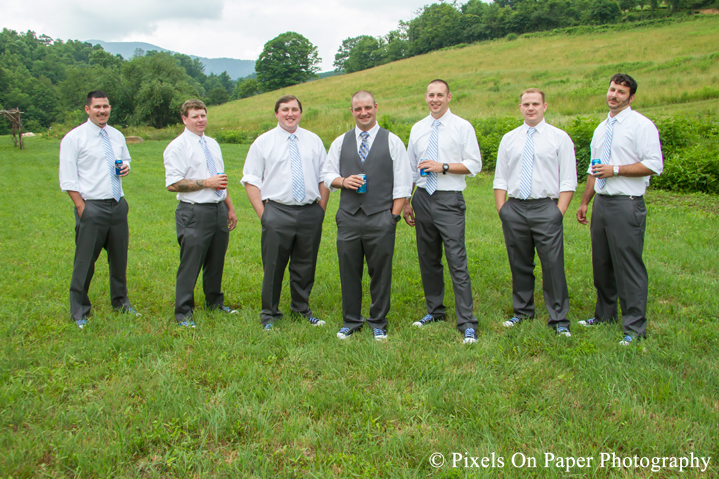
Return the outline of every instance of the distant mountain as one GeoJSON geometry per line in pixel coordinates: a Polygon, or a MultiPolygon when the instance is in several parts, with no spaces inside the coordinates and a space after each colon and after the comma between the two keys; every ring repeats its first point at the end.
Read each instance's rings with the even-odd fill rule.
{"type": "MultiPolygon", "coordinates": [[[[244,60],[228,58],[208,58],[189,55],[192,59],[197,58],[205,65],[205,73],[208,74],[212,73],[219,74],[226,70],[232,79],[242,78],[254,73],[255,60],[244,60]]],[[[138,48],[146,52],[151,50],[164,51],[171,53],[178,53],[152,44],[141,42],[107,42],[100,40],[87,40],[88,43],[101,45],[104,50],[114,54],[120,54],[124,59],[128,60],[132,58],[138,48]]]]}

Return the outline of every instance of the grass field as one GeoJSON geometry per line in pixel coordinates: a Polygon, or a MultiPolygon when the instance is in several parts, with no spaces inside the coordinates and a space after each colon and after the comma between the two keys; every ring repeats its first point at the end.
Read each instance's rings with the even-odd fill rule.
{"type": "MultiPolygon", "coordinates": [[[[719,317],[719,198],[705,195],[678,196],[650,190],[645,257],[650,276],[648,340],[635,347],[619,348],[620,326],[608,326],[589,331],[574,325],[572,338],[557,338],[546,326],[547,315],[537,289],[538,319],[507,332],[501,325],[511,309],[511,280],[499,221],[494,206],[490,175],[470,180],[466,193],[469,264],[480,333],[477,345],[465,346],[454,328],[453,297],[447,283],[449,321],[419,330],[410,325],[425,313],[412,229],[403,224],[398,229],[388,341],[377,344],[367,330],[343,343],[336,339],[341,307],[335,246],[337,195],[330,200],[311,305],[328,326],[316,329],[286,317],[270,334],[261,330],[258,319],[261,277],[260,226],[239,183],[247,146],[222,146],[240,225],[231,235],[224,280],[227,303],[242,313],[228,317],[198,309],[196,331],[178,330],[173,321],[174,281],[179,255],[174,226],[175,196],[164,189],[162,154],[166,141],[130,146],[134,167],[124,186],[130,207],[129,291],[134,306],[144,314],[140,319],[130,318],[111,312],[104,252],[100,258],[90,294],[95,309],[88,328],[80,332],[69,318],[68,292],[74,246],[72,203],[57,186],[57,139],[28,139],[26,152],[14,149],[8,136],[0,138],[0,279],[0,477],[105,477],[382,478],[527,477],[717,477],[719,456],[719,317]],[[599,466],[603,453],[622,457],[711,457],[707,470],[666,468],[599,466]],[[452,467],[453,453],[476,458],[493,457],[485,467],[452,467]],[[594,457],[588,468],[544,461],[548,452],[559,457],[594,457]],[[429,462],[434,453],[443,453],[448,463],[435,469],[429,462]],[[536,458],[536,467],[519,467],[522,458],[536,458]]],[[[579,202],[576,196],[564,220],[571,322],[591,316],[594,307],[589,230],[573,219],[579,202]]],[[[280,307],[289,312],[287,287],[280,307]]]]}
{"type": "Polygon", "coordinates": [[[633,76],[640,85],[634,107],[651,118],[657,115],[681,112],[717,111],[719,92],[719,15],[708,15],[690,21],[623,31],[573,35],[541,36],[521,36],[515,41],[499,40],[431,53],[348,75],[337,76],[276,91],[210,108],[211,129],[240,129],[248,131],[263,131],[276,125],[273,109],[276,99],[287,92],[297,95],[304,105],[303,126],[317,133],[327,145],[353,125],[349,109],[349,97],[357,90],[366,89],[375,93],[379,106],[378,117],[389,116],[399,122],[412,124],[428,114],[423,96],[428,82],[436,78],[447,79],[453,90],[452,111],[467,119],[495,116],[518,115],[518,94],[526,88],[539,87],[546,91],[549,108],[547,120],[560,125],[579,115],[606,116],[604,97],[610,76],[621,71],[633,76]]]}

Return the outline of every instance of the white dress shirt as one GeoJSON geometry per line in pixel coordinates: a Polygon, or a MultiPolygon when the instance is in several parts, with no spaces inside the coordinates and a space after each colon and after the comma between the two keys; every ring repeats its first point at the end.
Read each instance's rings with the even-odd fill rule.
{"type": "Polygon", "coordinates": [[[290,133],[279,126],[259,136],[250,147],[243,169],[243,177],[240,183],[253,185],[260,189],[262,201],[270,200],[287,205],[303,205],[312,203],[320,199],[319,184],[322,180],[321,174],[326,158],[326,151],[320,138],[315,134],[299,127],[293,133],[297,136],[295,140],[300,156],[304,181],[305,194],[303,200],[299,202],[293,197],[293,178],[290,154],[290,133]]]}
{"type": "MultiPolygon", "coordinates": [[[[663,170],[663,160],[659,132],[653,122],[639,113],[628,107],[616,116],[617,120],[614,124],[609,164],[618,166],[634,164],[640,162],[659,176],[663,170]]],[[[650,181],[650,176],[638,177],[631,177],[620,176],[607,178],[604,189],[599,189],[599,184],[595,180],[595,193],[607,195],[643,196],[650,181]]],[[[603,147],[608,118],[595,129],[591,144],[591,158],[600,160],[603,147]]],[[[591,175],[591,161],[587,172],[591,175]]]]}
{"type": "MultiPolygon", "coordinates": [[[[103,141],[100,133],[102,129],[89,120],[71,131],[61,140],[59,158],[59,182],[62,191],[78,191],[84,200],[101,200],[113,198],[111,179],[110,175],[114,173],[114,166],[111,174],[107,163],[103,141]]],[[[114,155],[115,159],[122,159],[124,164],[128,164],[131,160],[123,134],[107,124],[104,129],[107,133],[114,155]]],[[[123,178],[118,177],[121,184],[123,178]]]]}
{"type": "MultiPolygon", "coordinates": [[[[482,166],[481,155],[474,128],[469,122],[455,115],[449,109],[439,120],[441,124],[438,130],[438,156],[437,161],[441,163],[461,163],[470,171],[469,176],[473,177],[481,171],[482,166]]],[[[432,125],[435,119],[430,115],[415,124],[411,130],[407,152],[412,170],[415,184],[419,187],[425,188],[427,177],[422,177],[417,166],[419,162],[427,158],[427,151],[432,130],[432,125]]],[[[465,175],[448,173],[444,174],[440,172],[437,176],[437,191],[463,191],[466,187],[465,175]]]]}
{"type": "MultiPolygon", "coordinates": [[[[211,176],[207,166],[207,160],[200,142],[201,137],[193,133],[186,128],[183,133],[171,142],[166,148],[163,154],[166,177],[166,187],[184,179],[191,180],[205,180],[211,176]]],[[[225,200],[228,190],[222,190],[222,195],[218,196],[213,188],[204,188],[198,191],[186,192],[180,192],[176,195],[178,200],[188,203],[218,203],[225,200]]],[[[221,151],[218,143],[207,135],[203,135],[210,153],[214,161],[215,167],[218,174],[224,172],[224,164],[221,151]]]]}
{"type": "MultiPolygon", "coordinates": [[[[412,175],[408,158],[403,142],[394,134],[389,132],[388,139],[390,155],[393,162],[394,185],[393,190],[393,199],[410,197],[412,190],[412,175]]],[[[322,176],[325,182],[325,186],[331,191],[336,191],[340,188],[335,188],[331,186],[332,182],[337,178],[341,177],[339,165],[339,160],[345,135],[342,135],[334,140],[330,148],[328,156],[323,169],[322,176]]],[[[373,128],[368,131],[369,135],[368,140],[369,152],[380,128],[377,123],[373,128]]],[[[362,140],[360,137],[362,130],[355,126],[354,132],[356,137],[358,155],[362,140]]]]}
{"type": "MultiPolygon", "coordinates": [[[[543,120],[535,126],[536,130],[533,136],[534,144],[534,157],[532,167],[532,184],[531,193],[528,199],[558,198],[560,193],[566,191],[575,191],[577,186],[576,160],[573,142],[567,133],[549,124],[543,120]]],[[[503,136],[498,149],[493,189],[506,190],[510,198],[521,198],[520,191],[520,184],[525,144],[528,136],[529,125],[525,123],[503,136]]]]}

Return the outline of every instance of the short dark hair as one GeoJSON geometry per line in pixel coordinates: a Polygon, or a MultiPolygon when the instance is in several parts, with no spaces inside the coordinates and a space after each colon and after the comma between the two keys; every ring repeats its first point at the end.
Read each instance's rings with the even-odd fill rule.
{"type": "Polygon", "coordinates": [[[207,108],[205,104],[201,100],[197,99],[189,99],[184,102],[181,107],[181,115],[184,117],[188,117],[189,110],[204,110],[207,114],[207,108]]]}
{"type": "Polygon", "coordinates": [[[429,82],[428,86],[434,83],[441,83],[445,85],[447,92],[448,96],[450,92],[450,88],[447,82],[441,79],[435,79],[430,82],[429,82]]]}
{"type": "Polygon", "coordinates": [[[86,99],[86,105],[89,107],[92,103],[92,99],[97,98],[102,99],[106,99],[109,97],[108,96],[104,91],[100,90],[95,90],[88,93],[86,99]]]}
{"type": "Polygon", "coordinates": [[[371,97],[372,99],[373,104],[377,104],[374,96],[371,92],[364,90],[359,90],[352,95],[351,100],[351,106],[355,97],[359,96],[363,96],[367,95],[371,97]]]}
{"type": "Polygon", "coordinates": [[[611,77],[610,82],[610,86],[612,82],[618,85],[626,86],[630,88],[630,96],[635,94],[637,90],[638,86],[636,81],[632,77],[627,74],[621,73],[617,73],[611,77]]]}
{"type": "Polygon", "coordinates": [[[540,89],[536,88],[530,88],[523,91],[520,95],[520,104],[523,100],[523,96],[526,94],[531,93],[538,93],[540,94],[542,98],[542,102],[545,103],[545,96],[544,92],[540,89]]]}
{"type": "Polygon", "coordinates": [[[275,113],[278,113],[280,105],[286,103],[288,103],[292,101],[297,101],[301,114],[302,112],[302,105],[300,101],[296,96],[287,94],[289,95],[284,95],[279,98],[276,103],[274,109],[275,113]]]}

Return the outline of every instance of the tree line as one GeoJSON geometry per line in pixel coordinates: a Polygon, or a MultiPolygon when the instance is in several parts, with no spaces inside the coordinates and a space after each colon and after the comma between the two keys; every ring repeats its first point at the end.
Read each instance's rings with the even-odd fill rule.
{"type": "MultiPolygon", "coordinates": [[[[148,125],[160,128],[180,121],[179,110],[181,103],[189,97],[197,97],[212,105],[224,103],[232,98],[236,84],[225,71],[218,75],[204,73],[204,64],[186,55],[152,51],[146,52],[138,51],[129,61],[103,50],[101,46],[75,40],[63,41],[29,31],[23,34],[4,28],[0,35],[0,109],[20,108],[25,131],[46,129],[54,122],[80,123],[86,118],[83,109],[87,91],[101,89],[107,92],[113,108],[113,122],[123,125],[148,125]]],[[[0,134],[7,134],[9,125],[0,121],[0,134]]]]}
{"type": "Polygon", "coordinates": [[[584,25],[597,25],[640,20],[653,17],[662,9],[662,15],[679,13],[682,9],[696,9],[719,5],[717,0],[623,0],[495,0],[489,4],[479,0],[471,0],[463,4],[439,2],[423,7],[411,21],[399,21],[399,27],[380,37],[364,35],[345,39],[339,48],[333,65],[338,72],[351,73],[448,47],[505,37],[512,38],[516,35],[584,25]]]}

